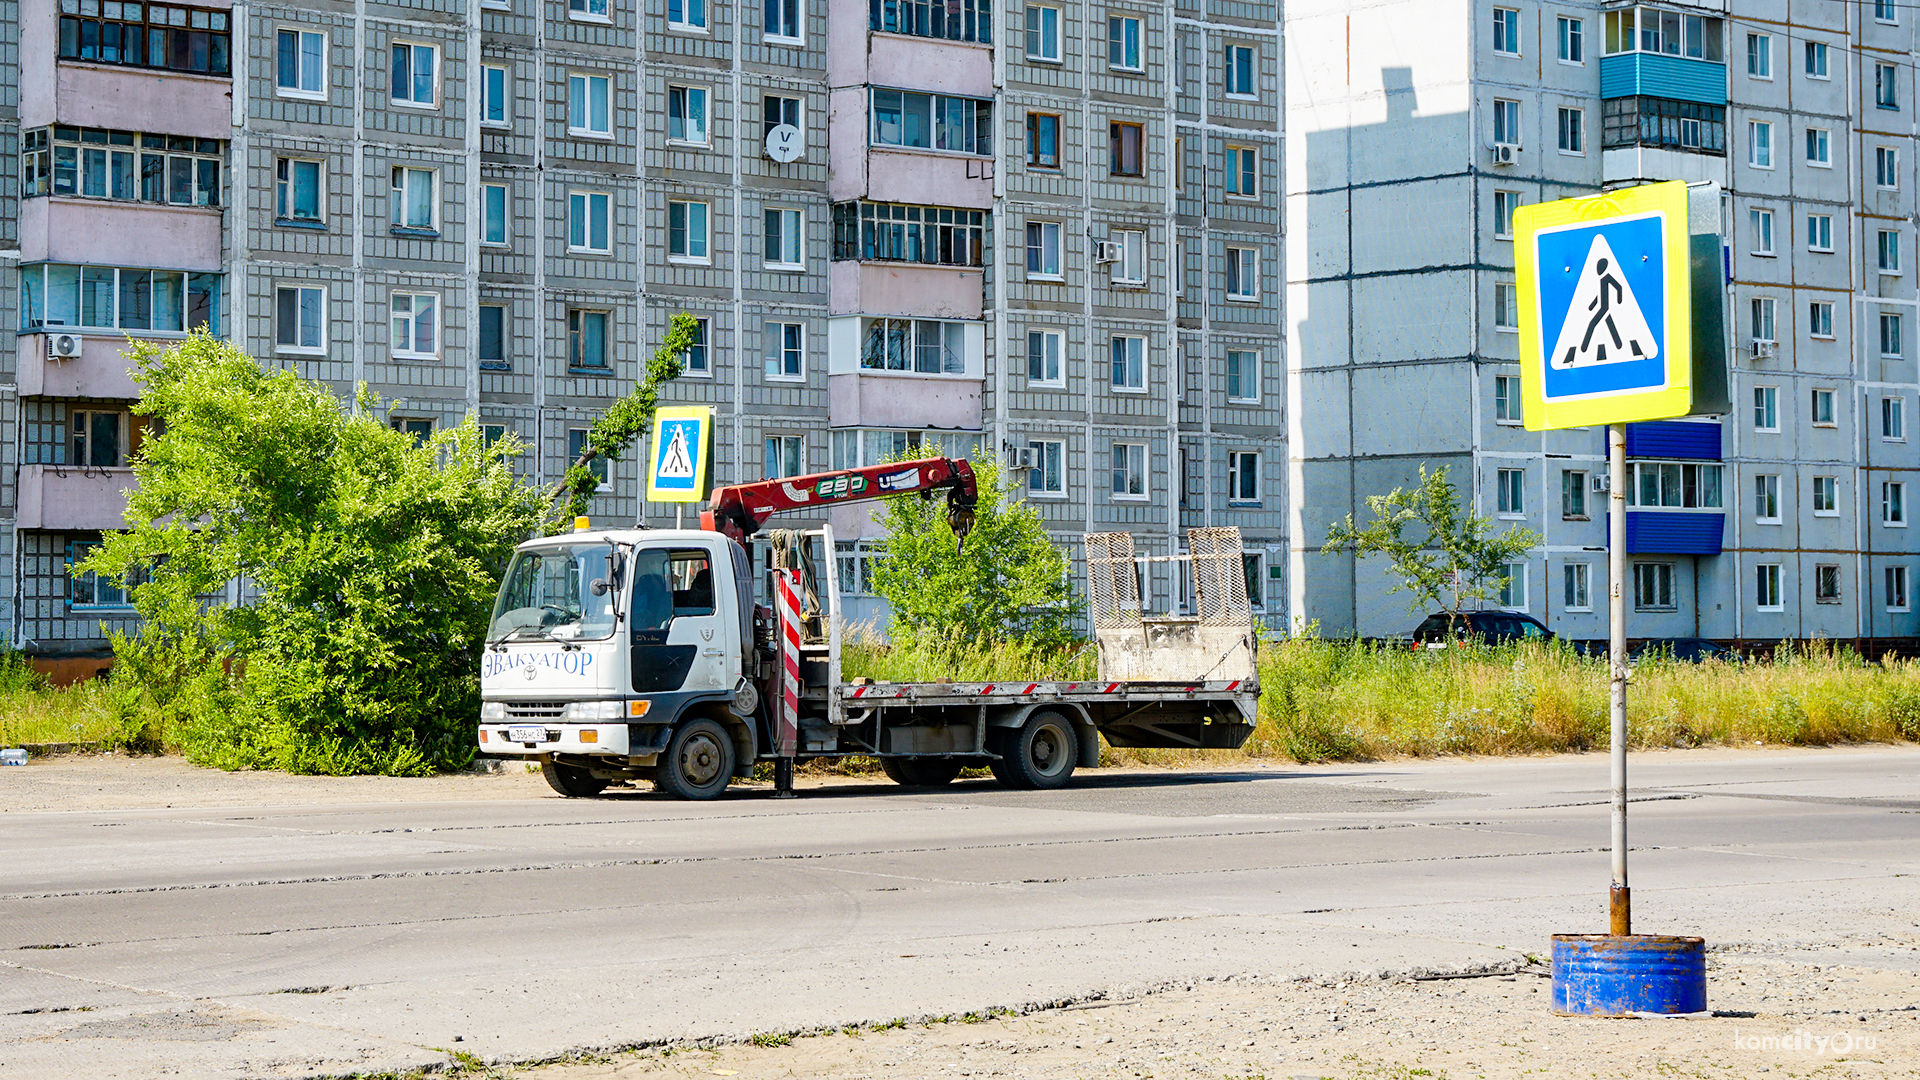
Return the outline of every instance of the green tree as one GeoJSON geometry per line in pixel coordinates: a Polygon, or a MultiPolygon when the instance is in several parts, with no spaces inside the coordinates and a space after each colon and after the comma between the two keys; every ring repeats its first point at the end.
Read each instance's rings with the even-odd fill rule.
{"type": "Polygon", "coordinates": [[[585,515],[600,482],[591,465],[597,459],[616,460],[651,427],[661,385],[681,375],[685,356],[698,337],[698,322],[693,316],[683,312],[673,316],[664,340],[648,364],[644,376],[629,395],[613,403],[589,428],[584,448],[550,493],[549,501],[554,508],[546,523],[549,533],[571,529],[574,517],[585,515]]]}
{"type": "Polygon", "coordinates": [[[478,702],[478,659],[498,577],[510,552],[540,524],[544,499],[514,477],[508,462],[521,448],[513,435],[488,446],[472,418],[421,443],[383,423],[365,387],[351,411],[326,386],[262,368],[231,345],[200,332],[170,350],[135,347],[141,412],[161,422],[132,464],[139,485],[129,496],[127,532],[110,535],[81,568],[136,582],[133,601],[146,623],[139,636],[114,635],[121,684],[169,723],[167,735],[195,761],[227,768],[276,767],[298,772],[415,774],[467,763],[478,702]]]}
{"type": "Polygon", "coordinates": [[[1382,555],[1388,559],[1387,573],[1397,580],[1389,592],[1410,592],[1409,609],[1428,613],[1438,606],[1457,613],[1467,600],[1488,599],[1507,582],[1506,564],[1541,542],[1540,534],[1516,525],[1496,535],[1491,532],[1492,519],[1464,508],[1444,466],[1431,473],[1422,465],[1419,483],[1411,489],[1396,488],[1386,495],[1366,498],[1374,520],[1358,528],[1352,515],[1330,527],[1322,554],[1331,554],[1349,545],[1360,555],[1382,555]]]}
{"type": "Polygon", "coordinates": [[[886,499],[877,517],[885,532],[885,551],[873,564],[873,587],[893,608],[892,634],[897,639],[920,636],[958,643],[983,645],[1014,637],[1045,648],[1067,643],[1081,603],[1069,587],[1067,557],[1048,535],[1038,512],[1025,501],[1012,499],[1000,466],[989,458],[971,462],[979,492],[974,524],[963,545],[958,544],[946,519],[945,499],[906,494],[886,499]]]}

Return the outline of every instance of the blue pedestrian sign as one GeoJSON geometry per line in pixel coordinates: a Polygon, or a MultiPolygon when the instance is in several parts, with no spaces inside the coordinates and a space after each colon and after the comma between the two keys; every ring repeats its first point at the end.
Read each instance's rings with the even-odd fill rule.
{"type": "Polygon", "coordinates": [[[677,502],[697,502],[707,498],[713,413],[710,406],[672,406],[660,408],[656,411],[646,496],[649,501],[677,502]]]}

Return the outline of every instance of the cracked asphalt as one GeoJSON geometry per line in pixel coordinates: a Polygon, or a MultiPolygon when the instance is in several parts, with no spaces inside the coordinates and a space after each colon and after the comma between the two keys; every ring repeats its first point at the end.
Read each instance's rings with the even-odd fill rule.
{"type": "MultiPolygon", "coordinates": [[[[444,1066],[456,1052],[486,1062],[533,1062],[639,1046],[697,1044],[911,1018],[1125,998],[1150,1011],[1168,986],[1397,985],[1398,974],[1520,964],[1547,951],[1551,934],[1603,929],[1607,875],[1606,756],[1173,771],[1101,770],[1060,793],[1012,793],[976,781],[927,795],[860,780],[813,781],[793,803],[750,788],[701,806],[638,792],[563,801],[525,773],[406,781],[218,774],[164,759],[56,758],[0,772],[0,1077],[301,1077],[444,1066]]],[[[1698,934],[1742,964],[1825,965],[1911,986],[1920,969],[1920,747],[1873,747],[1815,751],[1672,751],[1635,756],[1632,828],[1636,930],[1698,934]]],[[[1737,994],[1710,982],[1710,1006],[1737,994]]]]}

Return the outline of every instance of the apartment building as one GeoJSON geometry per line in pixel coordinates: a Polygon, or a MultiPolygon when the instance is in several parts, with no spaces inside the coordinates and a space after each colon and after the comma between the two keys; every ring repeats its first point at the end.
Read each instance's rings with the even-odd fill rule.
{"type": "Polygon", "coordinates": [[[1917,477],[1906,430],[1916,406],[1914,247],[1914,11],[1894,2],[1765,4],[1401,3],[1367,7],[1295,1],[1287,6],[1287,297],[1290,613],[1366,634],[1403,633],[1415,620],[1374,564],[1317,554],[1329,524],[1417,474],[1419,464],[1448,466],[1482,512],[1541,532],[1543,544],[1514,566],[1499,603],[1534,614],[1563,636],[1590,639],[1606,635],[1605,431],[1527,432],[1520,426],[1512,215],[1515,206],[1656,180],[1716,181],[1723,188],[1734,413],[1724,418],[1635,425],[1629,429],[1629,633],[1759,641],[1820,637],[1910,642],[1917,634],[1910,593],[1917,560],[1906,497],[1917,477]]]}
{"type": "MultiPolygon", "coordinates": [[[[1145,555],[1175,553],[1183,526],[1239,523],[1250,537],[1249,582],[1277,620],[1284,562],[1282,411],[1279,12],[1275,4],[1003,4],[980,0],[771,0],[747,5],[705,0],[520,0],[157,4],[111,0],[0,0],[0,150],[20,164],[0,177],[0,315],[18,329],[17,349],[0,360],[0,582],[11,639],[66,675],[102,667],[107,629],[136,627],[125,590],[68,569],[120,517],[144,423],[123,354],[128,338],[167,342],[204,323],[262,360],[349,391],[365,382],[395,428],[421,434],[468,417],[527,441],[520,468],[534,481],[558,476],[601,408],[632,385],[674,312],[699,318],[702,335],[665,400],[715,406],[719,483],[868,463],[908,448],[998,455],[1066,546],[1088,529],[1132,528],[1145,555]]],[[[643,502],[637,462],[608,463],[596,522],[669,524],[673,510],[643,502]]],[[[864,582],[869,516],[837,511],[850,614],[878,614],[864,582]]],[[[1150,608],[1178,608],[1182,579],[1167,563],[1142,564],[1150,608]]]]}

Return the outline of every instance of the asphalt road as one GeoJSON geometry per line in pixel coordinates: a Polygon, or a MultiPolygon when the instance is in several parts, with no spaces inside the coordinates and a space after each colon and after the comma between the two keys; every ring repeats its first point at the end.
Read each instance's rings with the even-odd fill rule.
{"type": "MultiPolygon", "coordinates": [[[[1090,772],[1066,792],[1012,793],[978,782],[927,795],[857,781],[812,788],[794,802],[746,791],[704,806],[639,793],[572,802],[505,785],[500,799],[244,806],[9,812],[0,828],[0,1078],[334,1075],[444,1063],[453,1049],[487,1059],[540,1060],[568,1052],[1074,999],[1196,979],[1472,966],[1547,953],[1551,933],[1604,931],[1608,858],[1605,755],[1198,773],[1090,772]]],[[[1636,930],[1704,934],[1713,948],[1920,971],[1920,748],[1798,752],[1693,751],[1637,756],[1632,840],[1636,930]]]]}

